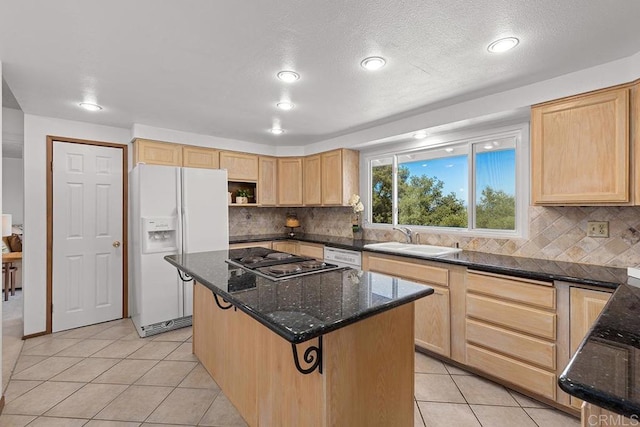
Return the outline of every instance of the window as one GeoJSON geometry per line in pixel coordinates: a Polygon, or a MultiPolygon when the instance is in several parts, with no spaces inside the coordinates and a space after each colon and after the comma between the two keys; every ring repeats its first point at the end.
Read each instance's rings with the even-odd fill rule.
{"type": "Polygon", "coordinates": [[[522,235],[524,228],[528,193],[525,189],[518,191],[518,183],[523,182],[518,176],[524,177],[528,172],[525,148],[521,148],[522,131],[518,130],[446,143],[441,143],[436,146],[367,157],[369,162],[371,191],[369,195],[371,208],[369,221],[373,224],[445,228],[453,232],[473,232],[477,234],[522,235]]]}

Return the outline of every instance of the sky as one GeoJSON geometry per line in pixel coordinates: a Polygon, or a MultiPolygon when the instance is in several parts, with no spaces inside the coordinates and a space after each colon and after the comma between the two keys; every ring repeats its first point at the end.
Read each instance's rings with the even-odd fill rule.
{"type": "MultiPolygon", "coordinates": [[[[431,177],[436,177],[444,182],[444,193],[448,194],[452,192],[467,205],[468,201],[468,174],[467,155],[403,163],[400,165],[408,167],[411,174],[418,176],[426,174],[431,177]]],[[[476,180],[477,184],[476,199],[480,198],[482,189],[489,186],[497,190],[502,190],[508,194],[515,195],[515,149],[478,153],[476,159],[476,180]]]]}

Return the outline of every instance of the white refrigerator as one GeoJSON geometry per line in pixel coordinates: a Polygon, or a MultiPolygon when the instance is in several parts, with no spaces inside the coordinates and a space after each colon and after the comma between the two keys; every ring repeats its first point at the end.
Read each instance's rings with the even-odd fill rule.
{"type": "Polygon", "coordinates": [[[227,170],[200,169],[138,164],[129,173],[130,203],[130,219],[129,312],[140,337],[146,337],[192,324],[193,281],[184,282],[175,268],[163,259],[166,255],[228,249],[228,215],[227,170]]]}

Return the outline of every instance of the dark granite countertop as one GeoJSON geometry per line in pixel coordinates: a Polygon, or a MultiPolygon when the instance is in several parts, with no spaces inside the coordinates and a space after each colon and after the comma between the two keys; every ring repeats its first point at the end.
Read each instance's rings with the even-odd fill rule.
{"type": "Polygon", "coordinates": [[[622,285],[618,287],[565,369],[559,378],[559,386],[568,393],[613,412],[637,419],[640,414],[640,288],[630,285],[622,285]]]}
{"type": "Polygon", "coordinates": [[[252,249],[237,249],[165,256],[165,260],[190,275],[213,292],[290,342],[300,343],[431,294],[434,290],[427,286],[381,274],[351,269],[338,270],[279,281],[274,281],[258,276],[247,270],[225,263],[226,258],[250,256],[252,249]]]}
{"type": "MultiPolygon", "coordinates": [[[[444,257],[422,257],[377,250],[375,252],[401,256],[417,259],[426,259],[432,261],[464,266],[476,270],[502,274],[531,279],[551,281],[556,280],[614,289],[627,281],[627,270],[623,268],[618,268],[558,261],[494,254],[472,251],[464,251],[444,257]]],[[[274,240],[284,240],[288,239],[323,244],[329,246],[360,251],[367,250],[364,246],[371,243],[380,243],[375,241],[318,235],[304,234],[299,234],[291,238],[284,234],[274,234],[270,235],[246,236],[235,236],[230,238],[230,243],[244,243],[274,240]]]]}

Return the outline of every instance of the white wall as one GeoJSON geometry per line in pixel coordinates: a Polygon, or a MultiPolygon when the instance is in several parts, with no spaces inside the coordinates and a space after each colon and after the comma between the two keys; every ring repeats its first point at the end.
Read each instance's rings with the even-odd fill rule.
{"type": "MultiPolygon", "coordinates": [[[[2,351],[3,346],[2,339],[2,332],[3,328],[2,319],[2,305],[0,302],[0,384],[3,384],[3,376],[2,368],[3,364],[2,351]]],[[[0,154],[2,151],[2,119],[3,113],[2,109],[0,109],[0,154]]],[[[2,192],[2,175],[0,170],[0,196],[1,196],[2,192]]],[[[2,64],[0,61],[0,81],[1,83],[2,77],[2,64]]],[[[4,290],[4,283],[1,282],[4,280],[4,274],[3,277],[0,281],[0,284],[4,290]]],[[[0,84],[0,101],[2,98],[2,85],[0,84]]],[[[0,212],[2,212],[2,196],[0,199],[0,212]]],[[[5,390],[0,390],[0,396],[3,396],[3,391],[5,390]]],[[[0,168],[2,168],[1,164],[0,168]]]]}
{"type": "Polygon", "coordinates": [[[116,143],[128,144],[131,139],[131,131],[127,129],[25,114],[24,121],[24,226],[23,266],[24,270],[23,280],[24,285],[24,334],[28,335],[43,332],[46,328],[46,139],[47,135],[116,143]]]}
{"type": "Polygon", "coordinates": [[[19,159],[3,157],[2,160],[2,203],[3,213],[12,214],[12,224],[23,224],[24,200],[24,184],[23,159],[19,159]]]}

